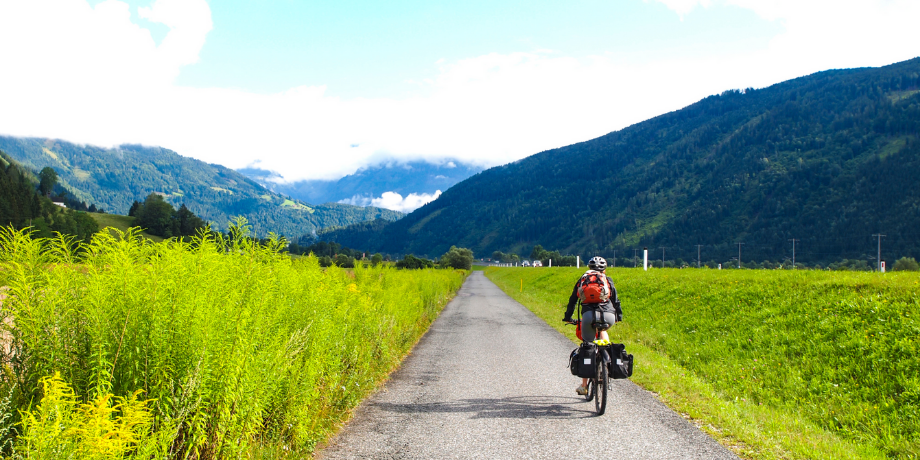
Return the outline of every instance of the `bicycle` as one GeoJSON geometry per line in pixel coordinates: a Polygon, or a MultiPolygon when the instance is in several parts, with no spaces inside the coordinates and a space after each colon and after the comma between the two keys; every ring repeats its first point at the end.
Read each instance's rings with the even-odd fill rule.
{"type": "MultiPolygon", "coordinates": [[[[588,347],[594,349],[593,357],[593,365],[594,369],[593,376],[589,378],[587,392],[584,396],[589,403],[592,399],[595,401],[595,408],[598,416],[605,414],[608,395],[611,386],[611,382],[608,373],[608,367],[610,363],[610,344],[609,340],[600,344],[596,343],[599,336],[599,331],[595,337],[595,342],[588,342],[583,339],[582,348],[588,347]]],[[[598,331],[606,330],[612,325],[602,321],[593,321],[592,326],[598,331]]],[[[575,320],[567,323],[573,325],[580,326],[582,320],[575,320]]]]}

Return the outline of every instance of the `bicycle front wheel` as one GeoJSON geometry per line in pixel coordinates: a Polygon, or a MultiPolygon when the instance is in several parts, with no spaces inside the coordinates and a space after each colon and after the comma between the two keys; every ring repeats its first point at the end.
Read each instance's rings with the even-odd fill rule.
{"type": "Polygon", "coordinates": [[[598,360],[598,363],[596,367],[596,373],[594,389],[595,389],[595,400],[597,415],[599,416],[604,414],[606,409],[608,390],[608,372],[606,364],[602,360],[598,360]]]}

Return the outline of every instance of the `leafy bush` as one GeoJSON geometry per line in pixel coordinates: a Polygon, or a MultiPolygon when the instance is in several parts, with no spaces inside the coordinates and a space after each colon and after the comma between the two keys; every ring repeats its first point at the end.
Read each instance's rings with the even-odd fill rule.
{"type": "Polygon", "coordinates": [[[334,260],[335,265],[341,268],[354,268],[355,264],[355,258],[348,256],[344,254],[338,254],[334,260]]]}
{"type": "Polygon", "coordinates": [[[892,271],[916,271],[920,270],[920,265],[914,258],[910,257],[903,257],[894,264],[892,271]]]}
{"type": "Polygon", "coordinates": [[[396,268],[413,269],[417,269],[432,268],[436,265],[432,261],[422,258],[418,258],[411,254],[407,255],[401,260],[396,263],[396,268]]]}
{"type": "Polygon", "coordinates": [[[472,268],[473,254],[471,250],[464,248],[458,248],[452,245],[448,252],[442,255],[440,262],[442,267],[449,267],[457,269],[469,270],[472,268]]]}

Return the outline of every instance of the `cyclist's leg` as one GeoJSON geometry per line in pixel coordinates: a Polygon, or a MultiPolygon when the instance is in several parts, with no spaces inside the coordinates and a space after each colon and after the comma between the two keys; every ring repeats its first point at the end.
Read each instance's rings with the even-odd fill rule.
{"type": "Polygon", "coordinates": [[[586,342],[593,342],[595,338],[598,331],[594,327],[592,323],[595,321],[595,311],[591,310],[584,310],[582,318],[582,336],[586,342]]]}
{"type": "MultiPolygon", "coordinates": [[[[598,312],[606,323],[610,324],[612,327],[616,322],[616,317],[615,313],[609,312],[598,312]]],[[[607,330],[605,330],[600,332],[600,338],[603,340],[609,340],[609,336],[607,330]]]]}

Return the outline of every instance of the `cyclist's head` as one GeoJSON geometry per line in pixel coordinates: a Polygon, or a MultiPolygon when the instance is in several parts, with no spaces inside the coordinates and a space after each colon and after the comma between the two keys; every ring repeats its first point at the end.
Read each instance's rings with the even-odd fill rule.
{"type": "Polygon", "coordinates": [[[607,263],[605,259],[601,257],[597,256],[588,261],[588,267],[592,270],[603,271],[607,268],[607,263]]]}

